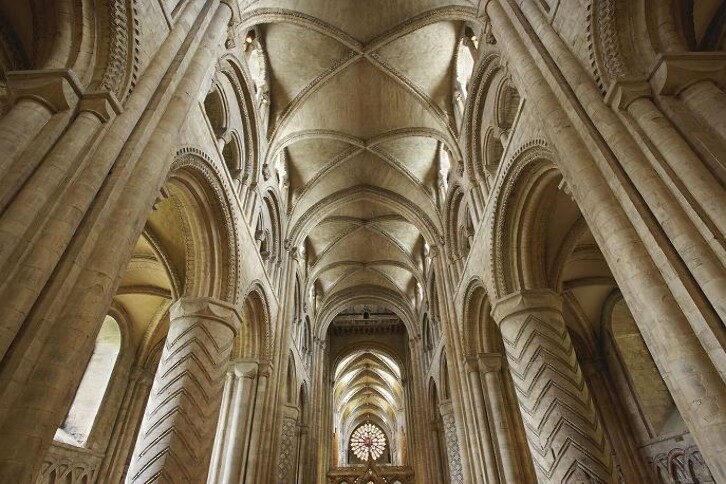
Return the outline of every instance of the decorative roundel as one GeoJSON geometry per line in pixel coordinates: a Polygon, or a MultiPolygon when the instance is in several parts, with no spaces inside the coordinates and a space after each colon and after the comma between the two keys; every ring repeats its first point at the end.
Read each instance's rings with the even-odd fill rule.
{"type": "Polygon", "coordinates": [[[363,461],[367,461],[370,453],[372,460],[377,460],[383,453],[386,446],[385,435],[379,427],[370,423],[366,423],[356,429],[351,436],[350,445],[351,449],[356,456],[363,461]]]}

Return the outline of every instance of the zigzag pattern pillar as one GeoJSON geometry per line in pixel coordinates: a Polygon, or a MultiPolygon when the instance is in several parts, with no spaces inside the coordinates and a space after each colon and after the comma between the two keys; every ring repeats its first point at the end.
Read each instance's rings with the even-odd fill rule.
{"type": "Polygon", "coordinates": [[[225,376],[235,334],[240,324],[239,316],[233,307],[226,303],[208,298],[181,298],[170,310],[171,324],[153,386],[127,478],[129,483],[198,483],[206,480],[223,390],[225,376]]]}
{"type": "Polygon", "coordinates": [[[539,483],[565,484],[570,483],[608,483],[612,481],[612,460],[611,449],[582,373],[562,315],[562,301],[560,295],[548,290],[518,292],[497,302],[494,309],[494,316],[500,327],[539,483]]]}

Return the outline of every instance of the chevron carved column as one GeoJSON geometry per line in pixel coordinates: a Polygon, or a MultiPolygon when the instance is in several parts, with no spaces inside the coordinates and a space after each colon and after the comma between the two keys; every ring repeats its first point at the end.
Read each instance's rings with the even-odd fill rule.
{"type": "Polygon", "coordinates": [[[206,480],[223,390],[225,376],[235,333],[240,324],[239,316],[235,309],[226,303],[209,298],[181,298],[170,310],[171,324],[149,399],[127,479],[132,483],[198,483],[206,480]]]}
{"type": "Polygon", "coordinates": [[[560,295],[548,290],[517,292],[498,301],[494,308],[494,316],[500,327],[512,376],[514,381],[527,436],[539,483],[611,483],[612,465],[611,449],[584,378],[562,315],[562,303],[560,295]]]}

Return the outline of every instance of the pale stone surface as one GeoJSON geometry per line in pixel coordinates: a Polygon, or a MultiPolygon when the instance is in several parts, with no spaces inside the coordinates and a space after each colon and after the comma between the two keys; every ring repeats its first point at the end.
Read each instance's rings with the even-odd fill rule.
{"type": "Polygon", "coordinates": [[[194,482],[316,484],[366,477],[370,481],[505,483],[512,482],[726,482],[726,192],[726,50],[720,1],[579,0],[263,0],[45,1],[0,3],[0,482],[194,482]],[[351,431],[370,420],[387,434],[391,467],[372,462],[350,465],[351,431]],[[105,317],[118,321],[117,359],[112,369],[83,379],[105,317]],[[85,408],[83,438],[74,440],[58,429],[77,408],[85,408]]]}

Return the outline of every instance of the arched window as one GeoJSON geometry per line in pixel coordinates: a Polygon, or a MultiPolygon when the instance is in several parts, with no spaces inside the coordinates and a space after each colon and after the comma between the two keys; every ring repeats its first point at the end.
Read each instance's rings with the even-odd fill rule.
{"type": "Polygon", "coordinates": [[[106,316],[95,343],[95,347],[79,386],[69,411],[62,425],[55,434],[55,440],[77,446],[84,446],[88,440],[105,395],[119,355],[121,344],[121,332],[117,322],[112,316],[106,316]]]}

